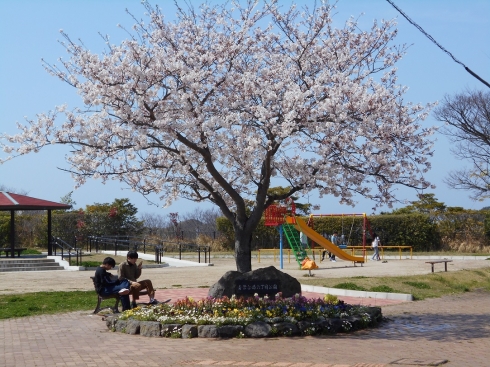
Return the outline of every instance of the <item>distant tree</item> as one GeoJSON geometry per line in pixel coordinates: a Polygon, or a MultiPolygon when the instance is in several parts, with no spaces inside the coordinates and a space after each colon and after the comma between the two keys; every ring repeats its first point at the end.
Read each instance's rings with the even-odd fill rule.
{"type": "Polygon", "coordinates": [[[397,33],[394,21],[375,22],[369,31],[360,30],[355,20],[349,19],[340,30],[333,27],[333,7],[323,1],[313,8],[282,7],[277,0],[263,1],[247,0],[216,5],[204,4],[199,10],[178,8],[176,22],[167,22],[160,8],[143,3],[151,19],[138,21],[131,36],[119,45],[112,44],[107,36],[107,50],[100,56],[62,32],[69,58],[59,59],[62,67],[45,63],[47,71],[78,90],[85,107],[69,111],[65,105],[28,123],[17,136],[4,135],[0,142],[6,154],[23,155],[56,144],[69,145],[71,152],[67,159],[78,186],[84,184],[88,178],[119,180],[142,194],[157,193],[167,205],[179,197],[198,202],[209,201],[218,207],[234,228],[236,265],[239,272],[250,272],[252,235],[269,205],[297,194],[318,190],[320,195],[334,195],[341,203],[354,204],[356,193],[372,200],[374,205],[391,204],[394,200],[392,186],[398,184],[421,189],[430,186],[423,176],[430,167],[432,129],[420,126],[431,108],[405,102],[406,88],[397,84],[397,64],[407,47],[391,44],[397,33]],[[280,195],[268,194],[274,180],[287,183],[288,191],[280,195]],[[253,210],[249,212],[246,200],[253,200],[253,210]],[[65,122],[59,126],[60,115],[65,115],[65,122]]]}
{"type": "Polygon", "coordinates": [[[9,187],[3,184],[0,184],[0,191],[8,192],[17,194],[22,195],[27,195],[28,193],[27,191],[22,189],[9,187]]]}
{"type": "Polygon", "coordinates": [[[176,241],[177,240],[181,239],[181,233],[182,229],[181,226],[181,222],[179,218],[179,213],[177,212],[172,212],[174,213],[169,213],[169,217],[170,221],[175,237],[176,241]]]}
{"type": "Polygon", "coordinates": [[[156,213],[143,213],[140,217],[145,229],[145,234],[152,236],[161,236],[161,230],[167,226],[168,222],[163,215],[156,213]]]}
{"type": "Polygon", "coordinates": [[[143,222],[136,218],[137,209],[134,205],[130,203],[129,199],[125,198],[123,199],[116,199],[111,203],[96,203],[92,205],[87,205],[84,213],[85,213],[83,221],[84,223],[85,231],[91,232],[91,234],[104,235],[137,235],[141,233],[143,229],[143,222]]]}
{"type": "Polygon", "coordinates": [[[408,206],[401,208],[393,210],[391,214],[411,214],[415,213],[430,214],[442,213],[445,212],[447,207],[444,203],[437,201],[437,200],[434,193],[420,194],[418,196],[419,200],[411,202],[408,206]]]}
{"type": "Polygon", "coordinates": [[[447,123],[447,127],[440,130],[448,136],[453,145],[451,151],[457,158],[470,161],[472,166],[450,172],[445,181],[450,188],[468,190],[471,198],[481,200],[490,197],[490,91],[474,91],[469,90],[452,96],[446,96],[443,102],[435,111],[435,119],[447,123]]]}
{"type": "Polygon", "coordinates": [[[217,231],[217,218],[222,215],[220,211],[215,208],[207,209],[203,209],[196,207],[193,211],[183,214],[181,224],[194,222],[195,226],[188,228],[183,228],[183,230],[188,230],[207,233],[211,233],[217,231]]]}
{"type": "Polygon", "coordinates": [[[73,191],[70,191],[69,193],[64,196],[60,198],[60,202],[64,204],[71,205],[73,210],[77,202],[74,201],[72,197],[73,191]]]}

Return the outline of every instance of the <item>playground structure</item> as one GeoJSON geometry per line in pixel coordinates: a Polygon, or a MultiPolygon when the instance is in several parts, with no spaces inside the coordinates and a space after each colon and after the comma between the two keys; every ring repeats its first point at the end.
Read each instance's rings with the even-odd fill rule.
{"type": "Polygon", "coordinates": [[[341,248],[345,248],[345,246],[352,246],[352,236],[356,217],[362,217],[362,246],[366,246],[366,237],[365,235],[368,230],[372,234],[369,222],[365,213],[358,213],[348,214],[342,213],[344,214],[310,214],[308,220],[307,225],[313,229],[315,223],[314,218],[317,217],[321,218],[324,217],[337,217],[341,218],[341,237],[343,238],[341,248]],[[345,238],[345,234],[344,227],[347,226],[349,230],[347,238],[345,238]],[[351,224],[348,223],[349,218],[353,218],[351,224]]]}
{"type": "MultiPolygon", "coordinates": [[[[292,200],[288,200],[285,204],[274,204],[268,207],[265,212],[265,225],[278,227],[280,238],[280,268],[283,269],[283,260],[282,256],[283,250],[283,234],[284,234],[300,268],[309,270],[317,268],[316,264],[308,258],[307,249],[312,249],[315,245],[319,245],[323,249],[346,261],[352,261],[355,265],[358,263],[363,264],[366,260],[366,228],[370,231],[369,223],[365,214],[344,214],[340,215],[332,214],[311,214],[308,223],[295,215],[295,205],[292,200]],[[362,238],[363,250],[363,256],[361,257],[345,252],[342,248],[334,244],[312,228],[314,216],[345,216],[347,217],[362,216],[363,220],[362,238]],[[306,235],[312,242],[312,246],[304,246],[301,242],[300,237],[300,233],[306,235]]],[[[345,248],[349,242],[352,231],[352,226],[348,241],[343,248],[345,248]]]]}

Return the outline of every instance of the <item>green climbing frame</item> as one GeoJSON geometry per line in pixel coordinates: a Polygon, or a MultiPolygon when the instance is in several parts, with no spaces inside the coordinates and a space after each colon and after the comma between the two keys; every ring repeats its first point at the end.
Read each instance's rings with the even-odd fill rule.
{"type": "Polygon", "coordinates": [[[303,260],[307,257],[307,254],[301,243],[300,238],[300,234],[293,225],[287,224],[282,224],[284,234],[289,244],[291,249],[293,252],[297,262],[301,269],[301,264],[303,260]]]}

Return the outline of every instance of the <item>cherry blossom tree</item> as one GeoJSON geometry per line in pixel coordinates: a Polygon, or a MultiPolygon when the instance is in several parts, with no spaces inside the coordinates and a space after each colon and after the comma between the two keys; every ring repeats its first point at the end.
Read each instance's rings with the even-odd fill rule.
{"type": "Polygon", "coordinates": [[[59,65],[45,63],[46,70],[75,88],[83,100],[84,107],[70,110],[64,105],[20,126],[20,134],[2,136],[3,150],[12,157],[38,151],[45,146],[53,144],[69,145],[73,151],[67,157],[68,168],[79,186],[89,178],[120,181],[142,194],[157,193],[166,206],[178,198],[213,202],[232,223],[235,234],[235,254],[237,271],[251,271],[251,236],[266,208],[275,201],[316,189],[320,196],[333,194],[341,203],[354,204],[356,194],[369,198],[377,205],[389,204],[395,200],[393,188],[396,183],[414,188],[430,187],[423,175],[430,167],[432,129],[421,125],[431,107],[412,104],[404,100],[406,88],[397,84],[396,64],[406,51],[406,47],[392,44],[397,33],[395,21],[375,22],[369,30],[360,30],[355,20],[349,19],[340,30],[333,26],[331,5],[320,1],[315,8],[280,7],[277,1],[257,1],[249,0],[222,5],[179,8],[176,21],[167,21],[161,9],[144,2],[149,18],[148,22],[137,20],[127,39],[120,44],[111,44],[107,36],[107,50],[98,55],[62,32],[69,59],[60,59],[59,65]],[[267,194],[272,182],[289,188],[284,192],[267,194]],[[246,203],[247,199],[255,202],[252,211],[246,203]]]}

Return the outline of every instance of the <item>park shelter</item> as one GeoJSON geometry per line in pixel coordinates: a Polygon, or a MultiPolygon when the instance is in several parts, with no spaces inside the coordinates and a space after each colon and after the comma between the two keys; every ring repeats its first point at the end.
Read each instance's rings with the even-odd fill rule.
{"type": "Polygon", "coordinates": [[[48,220],[47,237],[48,235],[48,255],[52,255],[53,250],[51,241],[52,235],[52,231],[51,210],[59,210],[70,209],[71,205],[34,198],[28,196],[2,191],[0,191],[0,211],[10,211],[11,215],[10,224],[10,242],[11,256],[14,257],[15,241],[15,211],[34,211],[47,210],[48,220]]]}

